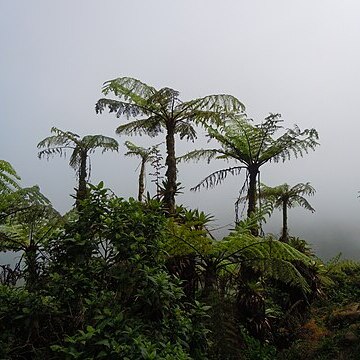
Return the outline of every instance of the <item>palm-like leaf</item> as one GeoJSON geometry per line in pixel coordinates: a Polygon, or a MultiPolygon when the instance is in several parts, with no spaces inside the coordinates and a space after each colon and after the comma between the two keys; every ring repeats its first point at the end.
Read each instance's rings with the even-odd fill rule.
{"type": "Polygon", "coordinates": [[[20,178],[17,174],[15,170],[10,163],[4,160],[0,160],[0,194],[3,193],[7,193],[15,190],[20,188],[17,181],[21,179],[20,178]]]}
{"type": "Polygon", "coordinates": [[[163,121],[156,116],[151,116],[145,119],[141,119],[130,122],[117,127],[116,132],[117,134],[132,135],[136,134],[142,136],[140,135],[146,134],[152,137],[156,136],[163,131],[163,121]]]}
{"type": "Polygon", "coordinates": [[[234,263],[251,267],[272,278],[283,281],[283,282],[301,287],[304,290],[308,292],[309,288],[305,279],[296,268],[292,262],[299,261],[307,265],[313,263],[311,259],[288,244],[274,240],[271,236],[260,240],[248,233],[244,233],[240,231],[236,231],[217,244],[217,251],[221,252],[223,260],[222,266],[226,266],[234,263]]]}
{"type": "Polygon", "coordinates": [[[40,158],[46,157],[48,159],[55,155],[66,156],[67,151],[71,151],[71,154],[69,164],[74,170],[78,170],[82,160],[82,155],[94,152],[96,148],[101,148],[103,153],[107,151],[118,151],[118,142],[113,138],[101,135],[87,135],[82,138],[78,135],[69,131],[63,131],[55,127],[53,127],[50,131],[56,135],[48,137],[39,142],[37,146],[39,149],[44,148],[46,149],[39,151],[38,156],[40,158]]]}
{"type": "Polygon", "coordinates": [[[287,183],[274,187],[269,187],[262,183],[260,190],[260,198],[272,201],[275,207],[281,209],[285,200],[288,208],[292,208],[296,206],[300,206],[312,212],[316,211],[304,197],[305,196],[313,196],[316,191],[309,183],[300,183],[295,185],[291,188],[287,183]]]}
{"type": "Polygon", "coordinates": [[[126,141],[124,145],[128,150],[125,154],[125,156],[137,156],[146,161],[150,161],[154,159],[158,151],[158,148],[160,144],[155,145],[148,148],[143,148],[145,147],[138,146],[133,143],[129,141],[126,141]]]}

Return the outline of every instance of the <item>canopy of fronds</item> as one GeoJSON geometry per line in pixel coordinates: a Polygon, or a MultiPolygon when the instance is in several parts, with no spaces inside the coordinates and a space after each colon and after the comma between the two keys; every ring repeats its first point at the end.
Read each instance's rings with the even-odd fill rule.
{"type": "Polygon", "coordinates": [[[117,97],[117,99],[102,98],[96,103],[96,113],[102,113],[107,107],[110,112],[115,112],[117,117],[124,115],[127,119],[132,118],[137,118],[136,120],[120,126],[116,129],[116,133],[129,135],[136,134],[145,134],[154,136],[166,129],[170,123],[174,127],[175,133],[179,134],[181,138],[186,138],[193,141],[196,137],[196,131],[192,125],[202,123],[215,123],[220,124],[226,115],[240,113],[244,111],[245,107],[238,99],[231,95],[220,94],[218,95],[211,95],[185,102],[179,100],[179,92],[173,89],[166,87],[158,90],[136,79],[128,77],[122,77],[105,82],[103,88],[103,93],[106,97],[111,93],[117,97]]]}
{"type": "Polygon", "coordinates": [[[289,209],[296,206],[300,206],[312,212],[316,211],[305,198],[304,196],[313,196],[316,191],[309,183],[300,183],[295,185],[291,188],[287,183],[274,187],[270,187],[262,184],[260,190],[260,198],[265,199],[272,202],[276,208],[281,208],[285,202],[289,209]]]}
{"type": "Polygon", "coordinates": [[[118,151],[118,142],[113,138],[101,135],[87,135],[82,138],[78,135],[69,131],[63,131],[55,127],[53,127],[50,132],[55,134],[40,141],[37,146],[39,149],[44,148],[43,150],[39,151],[38,156],[40,158],[46,157],[48,159],[58,154],[61,157],[66,156],[68,151],[71,152],[69,164],[74,170],[78,170],[82,161],[84,156],[87,158],[88,154],[93,153],[97,148],[101,148],[103,153],[107,151],[118,151]]]}
{"type": "Polygon", "coordinates": [[[123,155],[128,156],[134,156],[139,157],[145,162],[149,162],[155,159],[159,152],[159,146],[160,144],[155,145],[148,148],[143,148],[145,147],[138,146],[133,143],[129,141],[124,142],[125,147],[129,150],[123,155]]]}
{"type": "Polygon", "coordinates": [[[217,171],[205,178],[194,190],[198,190],[200,186],[212,187],[222,182],[228,174],[235,175],[239,174],[242,169],[259,168],[264,164],[270,161],[276,162],[289,160],[292,155],[296,157],[302,156],[319,145],[318,141],[318,132],[314,129],[306,129],[302,131],[296,125],[291,129],[284,129],[279,114],[272,114],[266,118],[264,122],[255,125],[243,115],[233,116],[229,118],[221,126],[207,126],[208,137],[217,141],[220,146],[219,148],[194,150],[178,159],[180,161],[199,160],[204,159],[208,161],[215,159],[234,160],[240,163],[240,165],[217,171]],[[276,136],[277,132],[281,135],[276,136]]]}

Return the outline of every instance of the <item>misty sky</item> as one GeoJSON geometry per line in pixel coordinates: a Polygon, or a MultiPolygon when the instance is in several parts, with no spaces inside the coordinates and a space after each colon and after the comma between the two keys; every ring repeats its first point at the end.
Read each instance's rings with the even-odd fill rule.
{"type": "MultiPolygon", "coordinates": [[[[360,171],[357,159],[360,150],[359,137],[360,31],[360,3],[355,0],[250,0],[154,0],[150,1],[38,0],[0,0],[0,115],[1,127],[0,158],[9,161],[20,175],[24,186],[38,184],[59,211],[66,212],[74,201],[69,195],[76,184],[75,176],[66,159],[54,158],[48,162],[37,158],[36,144],[50,133],[51,126],[81,134],[102,134],[115,137],[122,145],[128,138],[115,136],[114,129],[126,119],[116,119],[113,114],[96,115],[94,107],[101,94],[102,82],[121,76],[131,76],[158,88],[166,86],[180,91],[183,101],[211,94],[226,93],[236,96],[245,104],[248,116],[259,122],[270,113],[281,113],[286,127],[298,124],[301,129],[313,127],[319,131],[321,146],[301,159],[294,159],[284,164],[269,164],[262,167],[261,178],[264,183],[273,186],[286,182],[291,185],[309,181],[317,190],[315,197],[309,199],[316,211],[314,215],[302,209],[289,210],[290,233],[307,239],[322,257],[333,256],[341,250],[346,257],[360,258],[360,201],[357,197],[360,189],[360,171]]],[[[234,204],[244,177],[230,178],[216,189],[190,194],[189,189],[212,171],[229,165],[219,160],[209,164],[180,164],[178,178],[185,188],[184,193],[177,201],[191,208],[198,208],[214,215],[216,219],[213,226],[229,228],[234,219],[234,204]]],[[[96,183],[101,180],[117,194],[126,197],[137,195],[137,160],[123,158],[124,149],[121,145],[120,154],[93,155],[91,182],[96,183]]],[[[177,142],[177,155],[195,148],[208,146],[201,134],[198,143],[177,142]]],[[[279,216],[274,216],[266,226],[266,230],[279,234],[281,225],[279,216]]],[[[131,141],[146,146],[163,141],[164,135],[154,139],[132,137],[131,141]]],[[[153,192],[148,175],[149,190],[153,192]]]]}

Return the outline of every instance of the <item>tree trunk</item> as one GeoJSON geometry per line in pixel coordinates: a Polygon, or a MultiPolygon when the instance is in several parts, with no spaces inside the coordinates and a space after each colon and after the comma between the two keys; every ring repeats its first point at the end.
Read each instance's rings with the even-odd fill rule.
{"type": "Polygon", "coordinates": [[[164,197],[164,202],[169,214],[174,214],[175,210],[175,204],[176,182],[177,178],[176,169],[175,144],[175,123],[172,119],[171,122],[168,122],[167,127],[166,145],[167,153],[166,162],[167,170],[165,175],[167,180],[166,185],[164,197]]]}
{"type": "Polygon", "coordinates": [[[87,156],[87,152],[83,151],[81,155],[81,159],[79,171],[79,180],[78,187],[76,195],[76,207],[79,211],[80,207],[80,202],[85,199],[87,194],[86,185],[87,170],[86,168],[87,156]]]}
{"type": "MultiPolygon", "coordinates": [[[[247,195],[248,199],[248,207],[247,216],[249,217],[256,212],[256,186],[258,171],[258,167],[248,167],[249,177],[249,186],[247,195]]],[[[254,236],[258,236],[258,228],[257,226],[253,228],[252,227],[251,232],[254,236]]]]}
{"type": "Polygon", "coordinates": [[[207,263],[207,265],[205,269],[204,280],[204,287],[202,292],[202,296],[206,299],[213,291],[215,287],[217,278],[217,268],[215,263],[209,262],[211,263],[207,263]]]}
{"type": "Polygon", "coordinates": [[[142,159],[140,171],[139,178],[138,183],[139,181],[138,197],[138,201],[142,202],[144,192],[145,190],[145,184],[144,180],[145,176],[145,166],[146,160],[144,159],[142,159]]]}
{"type": "Polygon", "coordinates": [[[287,218],[287,214],[288,202],[287,200],[283,200],[282,208],[283,222],[282,234],[280,240],[287,243],[288,241],[288,235],[287,218]]]}
{"type": "Polygon", "coordinates": [[[37,282],[38,274],[37,251],[37,247],[34,241],[33,234],[33,230],[34,226],[35,225],[31,224],[29,236],[29,244],[24,250],[24,254],[26,266],[26,287],[27,287],[29,291],[33,291],[35,288],[37,282]]]}

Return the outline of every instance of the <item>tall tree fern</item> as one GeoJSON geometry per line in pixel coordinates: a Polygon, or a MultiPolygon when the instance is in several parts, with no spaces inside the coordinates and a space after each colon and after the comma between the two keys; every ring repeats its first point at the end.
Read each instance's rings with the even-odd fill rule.
{"type": "Polygon", "coordinates": [[[129,141],[125,141],[125,145],[128,150],[125,154],[125,156],[133,156],[140,157],[141,160],[140,165],[140,169],[138,181],[138,201],[142,201],[145,190],[145,167],[148,162],[152,162],[156,159],[159,152],[158,145],[152,146],[148,148],[141,147],[136,145],[129,141]]]}
{"type": "Polygon", "coordinates": [[[184,102],[179,99],[179,92],[167,87],[158,90],[136,79],[128,77],[123,77],[105,82],[102,93],[106,96],[110,94],[114,95],[116,99],[106,98],[99,99],[96,105],[96,112],[101,113],[107,108],[118,117],[124,116],[128,119],[133,118],[136,119],[118,127],[115,133],[128,135],[139,134],[146,134],[152,137],[164,131],[166,132],[166,149],[167,153],[166,162],[167,169],[165,174],[167,179],[164,197],[164,202],[169,212],[174,214],[175,208],[175,196],[177,188],[177,178],[175,148],[175,134],[179,135],[181,139],[194,140],[197,136],[195,126],[199,124],[221,124],[226,115],[241,113],[246,108],[236,97],[229,95],[212,95],[197,99],[184,102]]]}
{"type": "MultiPolygon", "coordinates": [[[[208,162],[213,159],[235,160],[239,165],[217,171],[209,175],[191,190],[198,190],[202,187],[210,188],[219,184],[226,178],[228,174],[237,175],[244,171],[246,172],[247,195],[248,205],[247,214],[249,218],[256,210],[257,186],[261,166],[269,162],[277,162],[289,160],[292,156],[299,157],[318,147],[318,132],[314,129],[306,129],[302,131],[296,125],[291,129],[284,129],[281,123],[280,114],[272,114],[259,124],[254,124],[244,116],[237,116],[233,117],[220,126],[208,126],[207,129],[209,138],[216,140],[219,144],[221,148],[194,150],[183,156],[179,159],[184,161],[206,159],[208,162]],[[279,132],[280,136],[276,136],[279,132]]],[[[257,235],[257,230],[255,227],[252,234],[257,235]]]]}
{"type": "Polygon", "coordinates": [[[50,130],[54,135],[48,137],[39,142],[37,147],[44,150],[39,151],[38,156],[40,158],[46,157],[48,159],[58,154],[61,157],[66,156],[67,152],[71,152],[69,164],[76,172],[78,179],[78,187],[76,191],[76,205],[78,209],[81,200],[85,199],[86,195],[86,181],[89,175],[89,155],[94,152],[98,148],[102,149],[102,153],[109,151],[118,151],[118,142],[113,138],[101,135],[87,135],[82,138],[78,135],[69,131],[63,131],[55,127],[50,130]]]}
{"type": "Polygon", "coordinates": [[[268,200],[273,202],[274,206],[282,211],[282,216],[283,222],[281,240],[287,243],[288,239],[288,208],[292,208],[296,206],[304,207],[303,208],[312,212],[315,212],[315,210],[304,196],[311,196],[315,194],[315,189],[308,183],[299,183],[291,187],[287,183],[274,187],[269,187],[263,184],[261,185],[259,195],[260,193],[260,198],[268,200]]]}

